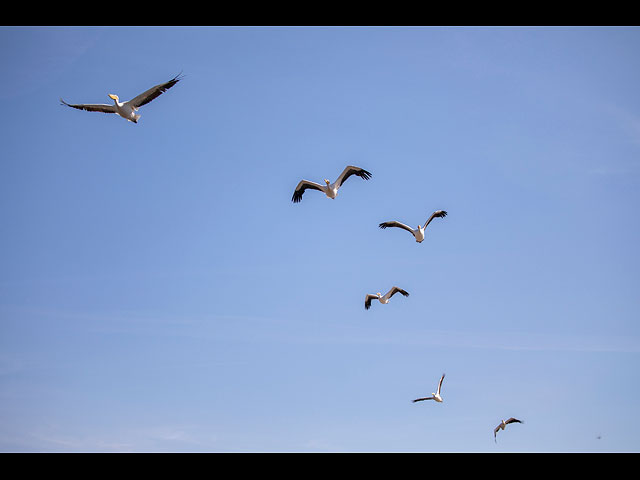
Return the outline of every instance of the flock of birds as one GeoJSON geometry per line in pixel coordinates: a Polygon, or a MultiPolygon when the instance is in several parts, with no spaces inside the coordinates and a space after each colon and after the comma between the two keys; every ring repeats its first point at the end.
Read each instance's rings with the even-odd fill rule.
{"type": "MultiPolygon", "coordinates": [[[[107,94],[113,100],[114,104],[69,104],[60,97],[61,104],[80,110],[116,114],[130,122],[137,123],[140,117],[138,108],[147,104],[178,83],[182,78],[181,73],[167,82],[156,85],[126,102],[121,102],[117,94],[107,94]]],[[[320,191],[329,198],[334,199],[338,196],[338,191],[347,179],[355,175],[365,180],[371,179],[372,174],[363,168],[355,166],[347,166],[332,184],[328,179],[324,180],[325,185],[307,180],[301,180],[295,188],[292,198],[293,203],[299,203],[307,189],[320,191]]],[[[423,225],[418,225],[415,229],[403,223],[396,221],[381,222],[378,226],[382,229],[394,227],[403,229],[411,233],[417,243],[422,243],[425,238],[425,230],[434,218],[444,218],[448,213],[443,210],[434,211],[423,225]]],[[[391,298],[397,293],[407,297],[410,293],[394,285],[385,295],[380,292],[373,294],[367,294],[365,298],[365,309],[370,309],[372,300],[377,300],[382,304],[388,304],[391,298]]],[[[442,403],[441,388],[446,374],[442,374],[436,390],[430,396],[413,399],[413,403],[429,400],[442,403]]],[[[501,420],[500,424],[494,428],[494,440],[497,441],[497,433],[508,425],[514,423],[524,423],[520,420],[510,416],[507,420],[501,420]]]]}

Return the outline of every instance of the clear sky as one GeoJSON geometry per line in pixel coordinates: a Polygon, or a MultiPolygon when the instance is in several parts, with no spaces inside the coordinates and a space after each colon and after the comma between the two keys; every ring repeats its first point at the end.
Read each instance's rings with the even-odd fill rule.
{"type": "Polygon", "coordinates": [[[640,281],[640,28],[373,27],[51,28],[1,27],[0,32],[0,99],[2,103],[0,182],[0,452],[640,452],[640,281]],[[61,107],[59,97],[70,103],[108,103],[111,92],[126,100],[182,72],[184,80],[142,109],[137,125],[114,116],[61,107]],[[368,182],[352,176],[334,201],[312,190],[296,205],[290,199],[298,180],[334,180],[346,165],[359,165],[374,174],[368,182]],[[379,222],[397,220],[416,226],[439,208],[450,214],[432,222],[421,245],[401,229],[378,229],[379,222]],[[411,293],[364,310],[365,294],[386,291],[395,284],[411,293]],[[433,392],[443,372],[443,403],[410,401],[433,392]],[[494,426],[511,415],[524,420],[492,438],[494,426]]]}

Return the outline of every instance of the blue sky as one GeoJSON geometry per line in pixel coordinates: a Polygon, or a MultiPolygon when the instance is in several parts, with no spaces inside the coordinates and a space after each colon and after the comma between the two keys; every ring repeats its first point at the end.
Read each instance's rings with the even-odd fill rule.
{"type": "Polygon", "coordinates": [[[640,393],[640,255],[640,68],[638,28],[534,27],[328,27],[50,28],[2,27],[0,31],[0,96],[3,107],[0,188],[0,451],[55,452],[638,452],[640,448],[637,397],[640,393]],[[58,103],[107,103],[111,92],[125,100],[183,71],[184,80],[142,109],[138,125],[112,115],[73,110],[58,103]],[[298,205],[290,201],[298,180],[333,180],[350,163],[372,172],[371,181],[350,177],[334,201],[309,190],[298,205]],[[396,219],[415,226],[440,208],[450,215],[432,222],[421,245],[400,229],[379,230],[379,222],[396,219]],[[411,293],[365,311],[364,296],[395,285],[411,293]],[[432,393],[444,372],[443,404],[410,400],[432,393]],[[526,423],[507,427],[494,443],[492,428],[511,415],[526,423]]]}

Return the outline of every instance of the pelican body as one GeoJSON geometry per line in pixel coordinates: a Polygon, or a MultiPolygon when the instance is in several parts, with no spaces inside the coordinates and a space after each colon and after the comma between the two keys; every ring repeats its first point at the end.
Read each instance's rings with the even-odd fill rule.
{"type": "Polygon", "coordinates": [[[114,94],[107,94],[113,100],[114,104],[70,104],[66,102],[61,98],[60,100],[63,104],[73,108],[88,111],[95,111],[105,113],[114,113],[131,122],[137,123],[140,116],[137,112],[139,107],[145,105],[153,100],[180,81],[181,77],[180,74],[167,82],[155,86],[149,89],[132,99],[126,102],[120,102],[118,95],[114,94]]]}
{"type": "Polygon", "coordinates": [[[425,230],[431,221],[435,218],[441,218],[446,216],[447,212],[443,210],[438,210],[433,213],[427,220],[424,225],[419,225],[414,229],[407,225],[400,222],[394,221],[380,223],[379,226],[380,228],[385,229],[388,227],[396,227],[401,228],[408,231],[414,236],[417,243],[422,243],[425,238],[425,230]]]}
{"type": "Polygon", "coordinates": [[[114,106],[116,114],[125,119],[136,124],[141,115],[137,114],[138,108],[129,102],[120,102],[118,96],[114,94],[107,95],[114,101],[114,106]]]}
{"type": "Polygon", "coordinates": [[[394,286],[383,296],[380,291],[375,294],[367,294],[365,298],[365,309],[369,309],[371,305],[371,301],[376,299],[380,301],[380,303],[384,304],[388,304],[392,296],[397,293],[401,293],[404,297],[409,296],[409,293],[402,289],[394,286]]]}
{"type": "Polygon", "coordinates": [[[325,185],[306,180],[301,180],[296,187],[291,200],[295,203],[301,202],[303,193],[307,189],[313,189],[323,192],[328,198],[335,199],[338,194],[338,190],[351,175],[355,175],[367,181],[372,175],[371,173],[359,167],[353,166],[347,166],[333,184],[328,179],[324,179],[325,185]]]}
{"type": "Polygon", "coordinates": [[[412,401],[413,403],[421,401],[430,400],[434,400],[439,403],[440,403],[444,402],[441,396],[441,389],[443,380],[445,376],[444,372],[439,381],[437,389],[437,392],[432,392],[430,397],[423,397],[415,399],[412,401]]]}

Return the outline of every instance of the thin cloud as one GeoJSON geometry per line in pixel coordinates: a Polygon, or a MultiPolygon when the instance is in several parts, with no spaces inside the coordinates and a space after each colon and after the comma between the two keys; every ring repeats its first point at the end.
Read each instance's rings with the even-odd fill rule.
{"type": "Polygon", "coordinates": [[[604,113],[610,117],[615,124],[617,124],[621,131],[625,133],[630,142],[640,147],[640,115],[637,114],[619,106],[611,103],[605,103],[602,107],[604,113]]]}
{"type": "Polygon", "coordinates": [[[392,344],[469,349],[482,349],[528,351],[551,351],[639,353],[640,353],[640,338],[631,336],[563,334],[552,333],[510,332],[470,332],[435,330],[424,330],[420,332],[397,332],[390,335],[388,331],[376,335],[371,333],[366,336],[358,335],[343,335],[316,337],[308,340],[318,342],[392,344]]]}

